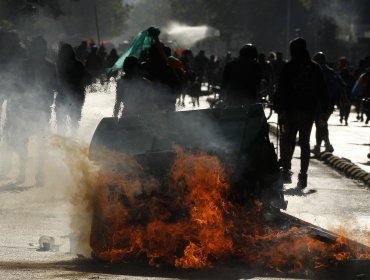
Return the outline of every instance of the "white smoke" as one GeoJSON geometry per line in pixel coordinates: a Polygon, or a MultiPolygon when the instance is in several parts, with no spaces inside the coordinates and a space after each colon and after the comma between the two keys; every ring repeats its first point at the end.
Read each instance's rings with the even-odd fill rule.
{"type": "Polygon", "coordinates": [[[167,27],[163,30],[165,34],[167,34],[170,39],[177,41],[180,45],[184,47],[189,48],[193,46],[198,42],[207,38],[214,37],[220,37],[220,31],[210,26],[205,25],[197,26],[191,26],[182,24],[175,22],[170,22],[167,27]]]}

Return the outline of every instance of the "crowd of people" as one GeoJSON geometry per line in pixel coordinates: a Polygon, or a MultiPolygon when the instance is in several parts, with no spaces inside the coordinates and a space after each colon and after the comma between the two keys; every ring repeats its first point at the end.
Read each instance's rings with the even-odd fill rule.
{"type": "Polygon", "coordinates": [[[49,49],[46,40],[41,36],[35,37],[30,40],[22,41],[17,31],[6,31],[0,30],[0,41],[2,45],[0,52],[0,117],[1,154],[0,177],[6,177],[12,166],[12,157],[14,153],[18,155],[19,161],[19,171],[17,177],[17,183],[23,183],[26,178],[26,166],[29,153],[28,148],[29,141],[32,136],[36,137],[39,149],[39,167],[35,177],[38,184],[42,185],[44,180],[43,167],[45,160],[45,141],[50,130],[50,124],[52,108],[55,108],[58,131],[65,135],[68,122],[72,135],[76,133],[81,116],[82,107],[84,103],[86,86],[91,83],[95,73],[86,68],[86,64],[77,59],[75,49],[69,44],[61,43],[56,61],[51,61],[47,58],[49,49]]]}
{"type": "MultiPolygon", "coordinates": [[[[214,88],[220,88],[219,106],[235,107],[258,103],[267,93],[274,104],[274,109],[279,115],[279,121],[282,132],[281,145],[281,155],[282,177],[286,183],[291,182],[291,162],[295,146],[295,141],[298,131],[301,150],[301,168],[298,178],[298,187],[303,188],[307,186],[307,172],[309,164],[310,153],[319,154],[323,141],[326,151],[333,152],[334,148],[329,140],[328,120],[336,107],[340,112],[340,122],[347,126],[352,104],[356,107],[357,120],[369,122],[370,114],[370,56],[361,61],[358,68],[354,69],[345,57],[340,58],[337,65],[328,63],[325,53],[318,52],[311,59],[304,39],[298,38],[290,43],[291,60],[285,61],[281,52],[259,53],[255,45],[247,44],[241,48],[238,57],[233,57],[229,51],[223,58],[212,55],[208,58],[203,50],[194,56],[192,50],[174,51],[159,40],[159,32],[154,28],[148,30],[153,41],[150,47],[142,51],[141,56],[128,56],[124,62],[122,72],[116,73],[109,71],[119,59],[116,49],[112,48],[108,55],[105,44],[98,46],[91,42],[84,41],[76,48],[67,43],[60,43],[55,61],[47,60],[48,46],[44,38],[40,36],[23,42],[16,31],[0,31],[0,40],[3,44],[0,52],[1,76],[0,83],[1,137],[6,146],[7,153],[1,153],[6,160],[0,160],[3,164],[0,175],[7,174],[10,153],[18,153],[20,160],[19,182],[25,181],[25,166],[27,154],[27,144],[30,137],[36,134],[42,147],[50,127],[51,107],[55,108],[58,133],[65,134],[67,130],[66,124],[68,119],[72,136],[77,131],[85,98],[86,86],[106,76],[110,77],[114,76],[117,81],[116,101],[113,110],[113,116],[138,115],[149,118],[159,112],[170,112],[176,110],[176,101],[181,94],[199,95],[204,87],[208,85],[208,91],[214,88]],[[310,150],[310,135],[314,123],[316,127],[316,145],[310,150]]],[[[35,177],[42,183],[43,177],[41,173],[35,177]]],[[[39,163],[43,164],[42,156],[39,163]]]]}

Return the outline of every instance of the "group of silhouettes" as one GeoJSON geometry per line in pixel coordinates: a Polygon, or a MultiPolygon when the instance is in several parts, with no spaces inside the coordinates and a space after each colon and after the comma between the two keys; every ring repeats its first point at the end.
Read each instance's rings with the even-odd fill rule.
{"type": "MultiPolygon", "coordinates": [[[[336,70],[329,67],[324,52],[316,53],[311,60],[304,38],[297,38],[290,43],[291,59],[286,63],[281,52],[271,52],[267,57],[258,51],[254,45],[248,44],[242,47],[237,58],[233,58],[229,52],[222,59],[212,55],[209,59],[202,50],[195,57],[191,50],[173,51],[159,40],[157,33],[153,32],[153,44],[143,51],[139,57],[130,56],[125,59],[121,76],[110,73],[111,77],[115,75],[117,82],[117,92],[113,113],[115,117],[134,115],[150,118],[159,113],[172,112],[176,110],[176,101],[181,94],[199,94],[204,84],[208,85],[208,90],[213,87],[221,87],[219,106],[238,107],[260,102],[262,86],[267,88],[275,110],[279,115],[279,122],[281,130],[281,156],[282,178],[287,184],[292,181],[291,163],[298,132],[301,151],[301,166],[297,187],[304,189],[307,185],[307,174],[311,152],[318,155],[323,141],[327,151],[332,152],[333,148],[329,140],[328,121],[336,105],[340,111],[340,121],[347,125],[352,103],[358,108],[358,117],[367,110],[365,99],[370,98],[369,69],[369,57],[362,61],[358,70],[354,72],[346,59],[342,57],[336,70]],[[310,151],[310,135],[314,122],[316,126],[316,146],[310,151]]],[[[27,152],[27,144],[30,136],[37,135],[42,146],[50,127],[51,111],[55,108],[57,126],[59,133],[65,134],[67,129],[66,123],[69,118],[71,135],[75,135],[81,116],[87,86],[105,75],[120,57],[113,47],[108,56],[104,43],[97,47],[94,43],[83,41],[76,49],[66,43],[61,43],[54,63],[47,59],[48,49],[46,40],[41,35],[23,43],[16,31],[0,31],[0,40],[3,44],[0,54],[1,74],[0,84],[1,136],[7,147],[8,152],[15,152],[19,154],[21,167],[18,177],[19,182],[24,181],[27,152]]],[[[42,174],[35,177],[42,181],[42,174]]],[[[3,175],[8,167],[3,167],[3,175]]]]}
{"type": "MultiPolygon", "coordinates": [[[[308,51],[306,41],[302,38],[297,38],[290,43],[291,59],[287,62],[282,59],[282,54],[270,53],[267,60],[264,54],[259,54],[257,48],[250,43],[242,47],[237,58],[230,58],[221,70],[221,78],[219,82],[221,86],[220,106],[235,107],[246,106],[260,102],[261,87],[265,84],[270,88],[275,110],[279,116],[279,125],[281,129],[281,157],[280,161],[283,179],[285,183],[292,183],[291,163],[296,144],[296,138],[299,134],[299,142],[301,153],[301,164],[298,179],[297,188],[302,189],[307,188],[307,175],[311,151],[317,156],[320,152],[321,145],[324,141],[326,151],[333,152],[334,149],[329,139],[328,121],[336,106],[340,111],[341,121],[348,125],[348,118],[352,103],[370,97],[367,82],[369,70],[365,67],[361,73],[357,73],[357,80],[345,57],[340,59],[340,63],[337,70],[332,69],[327,63],[325,54],[321,52],[316,53],[312,59],[308,51]],[[310,136],[314,123],[316,127],[316,144],[313,150],[310,149],[310,136]],[[358,96],[354,93],[356,86],[356,79],[359,92],[358,96]]],[[[114,115],[118,116],[123,103],[123,113],[128,115],[139,114],[152,116],[153,111],[174,111],[177,95],[190,86],[190,90],[197,91],[202,83],[207,82],[208,86],[213,86],[216,80],[212,79],[207,70],[212,64],[202,50],[194,59],[190,50],[184,51],[181,56],[174,57],[162,43],[157,38],[155,43],[142,58],[128,57],[124,64],[124,74],[118,82],[117,93],[114,115]],[[150,100],[145,106],[143,100],[150,100]]],[[[364,107],[364,102],[357,106],[364,107]]]]}
{"type": "MultiPolygon", "coordinates": [[[[77,54],[81,55],[81,47],[74,48],[69,44],[61,42],[54,63],[48,59],[49,48],[45,39],[41,36],[35,37],[30,40],[21,40],[19,34],[15,31],[8,31],[0,30],[0,41],[2,45],[0,52],[0,121],[1,127],[0,134],[2,146],[0,172],[0,176],[6,176],[11,168],[12,154],[16,152],[19,156],[20,171],[16,182],[22,183],[26,176],[26,166],[28,154],[28,144],[31,136],[36,136],[40,150],[40,172],[36,175],[36,179],[41,184],[44,176],[40,173],[45,160],[43,150],[46,137],[50,130],[51,115],[54,107],[56,118],[56,125],[59,133],[65,135],[69,130],[70,135],[75,135],[78,128],[82,110],[85,100],[85,88],[105,72],[97,66],[96,48],[93,44],[86,49],[86,59],[78,59],[77,54]]],[[[113,57],[114,51],[112,51],[110,56],[100,60],[102,67],[107,67],[107,62],[113,57]]]]}

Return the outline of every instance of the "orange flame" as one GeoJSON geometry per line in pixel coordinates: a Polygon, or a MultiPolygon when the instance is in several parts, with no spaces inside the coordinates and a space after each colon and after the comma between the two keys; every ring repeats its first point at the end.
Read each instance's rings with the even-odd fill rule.
{"type": "Polygon", "coordinates": [[[135,262],[149,264],[153,266],[168,265],[183,268],[201,268],[212,267],[215,263],[226,262],[231,259],[237,259],[246,263],[266,266],[277,271],[303,271],[306,267],[322,269],[334,263],[356,258],[370,259],[369,252],[360,248],[352,248],[345,237],[329,242],[321,241],[313,236],[309,228],[298,226],[282,226],[267,219],[265,215],[265,207],[260,201],[241,202],[237,199],[238,195],[227,181],[227,175],[220,160],[215,156],[186,153],[177,147],[177,156],[166,179],[162,181],[149,175],[132,157],[114,154],[111,166],[105,166],[101,171],[94,203],[95,211],[91,234],[91,246],[97,258],[111,262],[135,262]]]}

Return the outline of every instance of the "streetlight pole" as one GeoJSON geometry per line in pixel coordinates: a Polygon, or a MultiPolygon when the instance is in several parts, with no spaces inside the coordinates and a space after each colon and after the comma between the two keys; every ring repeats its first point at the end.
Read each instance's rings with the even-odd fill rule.
{"type": "Polygon", "coordinates": [[[96,0],[95,0],[94,5],[94,10],[95,18],[96,28],[98,43],[99,47],[101,42],[100,35],[99,23],[98,18],[98,13],[96,0]]]}

